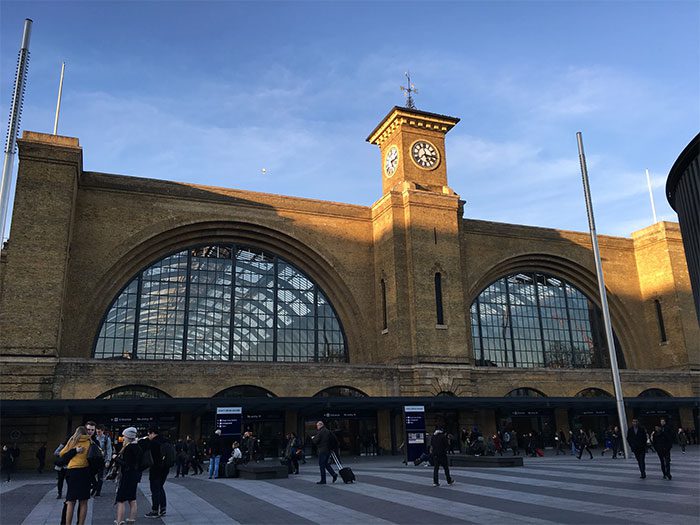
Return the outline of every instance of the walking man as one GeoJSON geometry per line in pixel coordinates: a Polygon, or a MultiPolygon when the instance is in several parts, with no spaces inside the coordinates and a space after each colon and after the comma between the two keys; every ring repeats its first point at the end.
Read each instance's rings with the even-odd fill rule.
{"type": "Polygon", "coordinates": [[[656,427],[652,440],[652,442],[659,458],[664,479],[671,480],[672,478],[670,471],[670,454],[673,442],[672,436],[670,428],[666,425],[666,421],[663,417],[660,421],[660,426],[656,427]]]}
{"type": "Polygon", "coordinates": [[[321,479],[317,484],[326,484],[326,471],[331,474],[334,484],[338,477],[329,463],[331,451],[335,451],[337,447],[337,440],[330,430],[327,429],[321,420],[316,423],[317,432],[312,438],[312,442],[316,445],[318,453],[318,457],[321,479]]]}
{"type": "Polygon", "coordinates": [[[646,478],[645,464],[645,460],[647,440],[647,434],[645,429],[639,425],[638,419],[634,418],[632,421],[632,425],[628,430],[626,439],[638,463],[639,469],[641,474],[640,477],[642,479],[646,478]]]}
{"type": "Polygon", "coordinates": [[[589,447],[589,437],[582,428],[579,429],[578,442],[578,446],[579,452],[577,458],[580,460],[583,453],[584,449],[589,453],[591,461],[593,457],[592,453],[589,447]]]}
{"type": "Polygon", "coordinates": [[[209,450],[210,455],[209,470],[209,479],[218,479],[219,467],[222,454],[222,449],[223,445],[221,435],[222,430],[216,429],[209,442],[210,447],[209,450]]]}
{"type": "Polygon", "coordinates": [[[46,444],[44,441],[39,448],[36,453],[36,457],[38,461],[38,466],[37,470],[39,474],[42,474],[45,466],[46,456],[46,444]]]}
{"type": "Polygon", "coordinates": [[[434,468],[433,477],[433,486],[439,486],[438,474],[440,465],[443,467],[448,485],[454,484],[454,481],[450,474],[448,460],[447,456],[448,442],[446,434],[439,428],[437,426],[431,440],[431,450],[433,457],[434,468]]]}
{"type": "Polygon", "coordinates": [[[166,516],[166,508],[167,500],[164,485],[170,468],[163,465],[163,454],[161,451],[161,446],[166,440],[159,434],[159,430],[155,427],[150,427],[147,432],[148,438],[143,441],[145,450],[150,450],[153,460],[153,464],[150,468],[149,475],[149,480],[152,497],[152,511],[144,515],[148,518],[157,518],[166,516]]]}

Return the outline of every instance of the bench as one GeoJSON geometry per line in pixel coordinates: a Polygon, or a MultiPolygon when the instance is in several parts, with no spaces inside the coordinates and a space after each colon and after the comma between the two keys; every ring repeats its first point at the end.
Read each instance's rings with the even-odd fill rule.
{"type": "Polygon", "coordinates": [[[279,479],[288,478],[288,466],[277,463],[261,461],[263,462],[250,462],[246,464],[237,465],[240,479],[253,479],[257,480],[264,479],[279,479]]]}
{"type": "Polygon", "coordinates": [[[475,467],[486,468],[509,467],[519,467],[523,466],[523,458],[520,456],[480,456],[458,455],[448,455],[449,465],[457,467],[475,467]]]}

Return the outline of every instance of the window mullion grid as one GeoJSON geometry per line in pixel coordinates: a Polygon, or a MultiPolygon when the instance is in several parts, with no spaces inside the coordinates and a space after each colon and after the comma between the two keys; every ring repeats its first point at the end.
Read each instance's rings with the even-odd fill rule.
{"type": "MultiPolygon", "coordinates": [[[[508,279],[507,277],[503,280],[505,281],[506,295],[506,305],[509,323],[510,341],[511,339],[512,351],[513,367],[517,367],[516,351],[515,347],[513,327],[513,318],[510,297],[510,293],[508,279]]],[[[506,350],[506,356],[507,354],[507,348],[506,350]]]]}
{"type": "Polygon", "coordinates": [[[142,287],[143,271],[138,276],[137,286],[136,301],[136,306],[134,327],[134,331],[132,347],[132,359],[137,359],[138,353],[137,355],[140,324],[141,298],[142,291],[142,287]]]}
{"type": "Polygon", "coordinates": [[[571,319],[571,313],[569,307],[567,289],[567,282],[562,280],[562,284],[564,295],[565,307],[567,318],[569,337],[571,347],[571,367],[574,368],[576,367],[576,358],[574,348],[574,343],[572,326],[571,319]]]}
{"type": "Polygon", "coordinates": [[[535,292],[536,304],[538,320],[541,342],[542,353],[544,366],[547,367],[546,347],[542,317],[541,305],[540,301],[538,281],[537,277],[537,273],[533,273],[533,277],[535,292]]]}
{"type": "Polygon", "coordinates": [[[314,284],[313,288],[314,300],[314,362],[319,362],[319,326],[318,303],[318,287],[314,284]]]}
{"type": "Polygon", "coordinates": [[[277,321],[278,317],[278,261],[279,259],[276,255],[273,260],[273,270],[274,274],[273,279],[273,358],[273,362],[277,361],[278,329],[278,325],[277,321]]]}
{"type": "Polygon", "coordinates": [[[485,366],[484,357],[484,349],[482,329],[481,316],[481,310],[479,297],[477,296],[476,302],[478,334],[480,346],[480,357],[479,361],[481,366],[485,366]]]}
{"type": "Polygon", "coordinates": [[[235,324],[236,279],[237,271],[237,267],[236,246],[232,244],[231,249],[232,268],[231,266],[231,285],[230,290],[231,296],[229,326],[229,338],[228,342],[229,352],[228,361],[233,360],[233,347],[235,324]]]}
{"type": "MultiPolygon", "coordinates": [[[[190,295],[191,268],[192,262],[192,250],[188,248],[187,253],[186,282],[185,293],[184,326],[183,327],[182,360],[186,360],[187,354],[188,329],[189,327],[190,295]]],[[[177,309],[176,314],[177,316],[177,309]]],[[[195,357],[196,359],[196,352],[195,357]]]]}

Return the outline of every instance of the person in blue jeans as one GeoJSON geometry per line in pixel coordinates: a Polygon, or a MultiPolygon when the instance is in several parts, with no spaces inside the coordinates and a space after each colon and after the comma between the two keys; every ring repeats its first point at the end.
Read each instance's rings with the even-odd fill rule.
{"type": "Polygon", "coordinates": [[[221,435],[222,430],[217,429],[210,439],[209,446],[210,461],[209,464],[209,479],[218,478],[220,461],[222,454],[222,449],[223,445],[221,435]]]}
{"type": "Polygon", "coordinates": [[[326,484],[326,471],[331,474],[334,484],[338,477],[329,463],[331,451],[334,451],[337,447],[337,439],[333,433],[326,427],[322,421],[316,422],[317,432],[312,438],[312,442],[317,446],[319,464],[321,479],[317,484],[326,484]]]}

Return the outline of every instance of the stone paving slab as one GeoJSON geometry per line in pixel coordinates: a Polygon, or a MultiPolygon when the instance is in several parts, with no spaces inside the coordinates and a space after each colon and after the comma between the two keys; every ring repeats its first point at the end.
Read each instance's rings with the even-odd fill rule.
{"type": "MultiPolygon", "coordinates": [[[[416,525],[482,523],[488,524],[555,523],[604,525],[626,523],[664,525],[700,523],[700,450],[694,445],[684,456],[673,449],[671,466],[673,481],[663,480],[656,454],[647,455],[647,479],[641,481],[635,460],[613,460],[596,456],[594,460],[578,460],[569,456],[525,458],[524,466],[497,470],[489,468],[450,468],[457,483],[448,487],[440,469],[441,487],[432,487],[432,468],[404,466],[398,457],[354,458],[345,460],[358,477],[355,484],[332,483],[322,486],[315,483],[319,477],[318,467],[311,460],[302,466],[300,475],[276,480],[208,479],[204,477],[168,478],[166,485],[168,504],[167,516],[150,521],[142,516],[151,509],[148,476],[144,475],[138,494],[139,516],[137,523],[154,523],[158,525],[184,525],[389,524],[416,525]]],[[[56,499],[55,478],[49,474],[39,475],[35,473],[18,473],[15,480],[0,485],[0,525],[59,525],[63,501],[56,499]]],[[[113,524],[115,483],[106,482],[100,498],[89,500],[87,525],[113,524]]]]}

